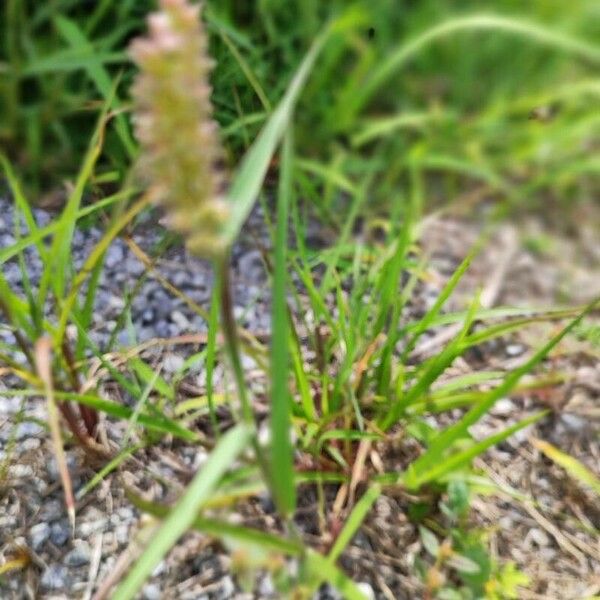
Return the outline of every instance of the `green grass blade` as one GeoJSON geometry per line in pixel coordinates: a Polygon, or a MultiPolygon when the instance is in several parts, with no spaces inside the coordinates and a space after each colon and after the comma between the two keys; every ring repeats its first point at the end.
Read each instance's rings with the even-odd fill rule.
{"type": "Polygon", "coordinates": [[[160,394],[171,401],[175,400],[175,391],[172,386],[168,384],[166,380],[159,375],[155,369],[138,357],[135,357],[128,362],[141,380],[146,384],[152,383],[152,388],[154,389],[160,394]]]}
{"type": "Polygon", "coordinates": [[[480,243],[473,247],[473,248],[454,272],[432,306],[418,323],[410,338],[406,344],[401,357],[401,362],[405,362],[424,332],[431,327],[432,323],[439,313],[441,309],[455,289],[472,262],[480,247],[480,243]]]}
{"type": "MultiPolygon", "coordinates": [[[[131,418],[133,410],[127,406],[93,395],[69,392],[55,391],[56,400],[67,401],[73,401],[83,405],[88,406],[113,417],[126,420],[131,418]]],[[[137,418],[138,423],[148,429],[169,434],[189,442],[199,442],[199,435],[167,417],[159,414],[151,415],[140,413],[137,418]]],[[[3,394],[7,396],[22,396],[33,397],[39,394],[39,390],[26,388],[18,390],[3,390],[3,394]]]]}
{"type": "Polygon", "coordinates": [[[184,533],[192,526],[198,511],[214,490],[222,477],[238,456],[249,444],[253,432],[247,426],[240,424],[230,431],[222,438],[206,463],[198,472],[176,505],[124,580],[117,588],[112,596],[113,600],[129,600],[133,599],[149,575],[163,557],[184,533]]]}
{"type": "MultiPolygon", "coordinates": [[[[294,541],[256,529],[234,524],[219,520],[206,518],[198,516],[193,521],[191,526],[195,529],[218,539],[228,538],[244,544],[249,544],[260,547],[263,551],[272,552],[279,552],[287,555],[298,556],[302,554],[304,550],[302,545],[294,541]]],[[[124,492],[135,507],[151,515],[160,518],[168,517],[170,511],[169,507],[146,500],[126,487],[124,492]]]]}
{"type": "Polygon", "coordinates": [[[244,158],[230,189],[229,198],[233,208],[233,212],[226,227],[225,235],[231,243],[237,236],[252,207],[261,187],[270,162],[279,143],[291,120],[295,104],[313,66],[329,35],[330,29],[327,29],[314,43],[296,73],[285,95],[271,116],[269,120],[244,158]]]}
{"type": "Polygon", "coordinates": [[[564,469],[571,477],[580,483],[585,487],[592,489],[596,494],[600,496],[600,479],[579,461],[573,457],[563,452],[551,444],[543,440],[532,440],[533,445],[541,452],[554,462],[564,469]]]}
{"type": "Polygon", "coordinates": [[[496,401],[510,392],[524,375],[532,371],[565,336],[598,304],[599,300],[593,300],[579,316],[574,319],[526,362],[508,375],[500,385],[489,392],[481,401],[471,408],[459,422],[438,434],[433,440],[427,451],[413,463],[417,473],[421,470],[428,468],[442,457],[444,451],[456,441],[466,435],[469,427],[476,423],[481,417],[489,411],[496,401]]]}
{"type": "Polygon", "coordinates": [[[215,284],[212,294],[208,328],[208,335],[206,351],[206,392],[209,412],[212,428],[215,436],[218,440],[220,432],[215,407],[215,399],[213,378],[214,374],[214,370],[217,358],[217,334],[219,326],[220,286],[215,284]]]}
{"type": "Polygon", "coordinates": [[[67,278],[71,270],[71,244],[79,209],[85,187],[92,175],[94,167],[100,155],[102,147],[107,114],[110,106],[110,100],[104,106],[88,148],[85,158],[79,172],[73,189],[68,198],[60,218],[44,268],[40,283],[38,296],[40,305],[45,303],[48,286],[52,284],[56,298],[60,300],[64,297],[67,278]]]}
{"type": "Polygon", "coordinates": [[[353,508],[327,557],[327,563],[334,564],[355,535],[369,511],[381,493],[380,485],[374,484],[367,491],[356,504],[353,508]]]}
{"type": "Polygon", "coordinates": [[[354,99],[348,99],[348,110],[352,117],[361,110],[377,91],[395,72],[423,49],[433,42],[460,31],[484,31],[488,30],[517,35],[535,42],[573,55],[578,58],[593,64],[600,64],[600,46],[588,43],[580,39],[551,29],[537,23],[528,21],[522,18],[514,18],[497,15],[475,15],[454,17],[434,26],[400,46],[372,72],[364,86],[360,90],[354,89],[354,99]]]}
{"type": "MultiPolygon", "coordinates": [[[[296,334],[293,331],[290,337],[290,352],[297,388],[297,392],[300,397],[300,402],[304,412],[304,417],[310,422],[314,422],[317,418],[317,412],[308,377],[304,367],[301,346],[296,334]]],[[[294,326],[291,323],[290,328],[294,326]]]]}
{"type": "Polygon", "coordinates": [[[284,141],[277,207],[277,218],[275,242],[272,305],[271,379],[271,459],[273,494],[280,510],[285,517],[294,512],[296,500],[295,496],[293,454],[291,438],[291,401],[288,385],[289,362],[288,353],[288,337],[289,333],[287,303],[287,239],[289,206],[292,189],[292,170],[293,150],[291,133],[288,133],[284,141]]]}
{"type": "MultiPolygon", "coordinates": [[[[39,235],[39,230],[31,209],[30,204],[24,193],[19,180],[6,156],[0,152],[0,162],[6,177],[7,182],[17,209],[22,213],[30,234],[35,237],[35,243],[42,260],[46,255],[46,249],[43,243],[41,243],[41,235],[39,235]]],[[[19,238],[19,246],[21,246],[26,238],[19,238]]]]}
{"type": "Polygon", "coordinates": [[[436,462],[424,471],[420,471],[418,465],[413,464],[401,479],[402,483],[410,490],[416,490],[423,485],[441,479],[448,474],[456,471],[491,447],[500,443],[518,431],[534,423],[546,415],[548,411],[543,411],[524,419],[500,432],[470,446],[464,450],[455,453],[436,462]]]}
{"type": "Polygon", "coordinates": [[[84,264],[81,270],[74,279],[72,286],[61,307],[59,324],[55,336],[55,343],[58,345],[63,339],[66,327],[76,300],[78,291],[85,280],[96,264],[101,258],[108,247],[121,230],[134,219],[136,215],[144,209],[149,204],[149,198],[146,194],[139,199],[122,215],[115,221],[94,248],[84,264]]]}
{"type": "MultiPolygon", "coordinates": [[[[91,327],[93,323],[96,295],[99,286],[104,264],[102,259],[93,267],[85,294],[83,306],[79,309],[74,311],[74,317],[81,325],[80,329],[87,332],[91,327]]],[[[86,340],[84,336],[79,335],[76,342],[75,357],[78,362],[84,359],[85,348],[86,340]]]]}
{"type": "Polygon", "coordinates": [[[404,410],[414,402],[422,398],[427,392],[432,385],[462,351],[462,343],[474,320],[478,305],[478,296],[471,306],[460,332],[440,353],[427,363],[422,373],[418,379],[406,393],[400,396],[390,408],[381,422],[382,429],[388,429],[397,421],[404,410]]]}
{"type": "Polygon", "coordinates": [[[311,550],[309,550],[306,558],[309,574],[319,582],[326,580],[341,593],[344,600],[367,600],[366,596],[350,578],[332,563],[324,559],[322,555],[311,550]]]}
{"type": "Polygon", "coordinates": [[[268,97],[259,81],[257,76],[252,69],[242,54],[223,28],[216,24],[221,38],[234,58],[243,73],[259,99],[266,112],[271,112],[272,108],[268,97]]]}
{"type": "Polygon", "coordinates": [[[313,588],[317,587],[322,581],[326,580],[343,594],[343,598],[362,600],[366,599],[364,595],[352,581],[336,567],[335,563],[352,539],[362,524],[369,511],[381,493],[381,487],[377,484],[373,484],[355,505],[327,557],[322,556],[312,551],[307,555],[307,566],[312,579],[313,588]]]}
{"type": "Polygon", "coordinates": [[[37,75],[44,75],[50,73],[75,71],[88,68],[92,64],[100,65],[117,64],[126,64],[129,60],[126,52],[98,52],[94,50],[87,50],[69,48],[54,52],[49,56],[44,56],[25,65],[22,71],[22,76],[27,77],[37,75]]]}
{"type": "Polygon", "coordinates": [[[125,448],[120,452],[97,472],[83,487],[78,490],[75,497],[78,502],[93,489],[104,480],[105,477],[117,468],[139,449],[143,448],[144,444],[137,444],[125,448]]]}
{"type": "MultiPolygon", "coordinates": [[[[60,225],[60,221],[56,220],[42,228],[37,228],[35,232],[21,238],[9,247],[0,249],[0,266],[15,256],[24,249],[34,244],[39,247],[38,243],[44,238],[55,233],[60,225]]],[[[126,201],[130,196],[134,194],[134,190],[128,189],[95,202],[89,206],[80,209],[77,214],[77,220],[101,210],[118,202],[126,201]]],[[[42,247],[42,252],[46,249],[42,247]]]]}
{"type": "MultiPolygon", "coordinates": [[[[84,67],[86,72],[106,102],[110,102],[113,109],[119,109],[121,105],[113,90],[111,77],[103,64],[97,61],[89,61],[84,67]]],[[[78,26],[76,22],[62,15],[57,15],[54,19],[54,23],[60,33],[73,49],[83,52],[94,52],[93,46],[84,33],[78,26]]],[[[137,149],[124,114],[116,114],[116,131],[128,155],[131,159],[136,155],[137,149]]]]}

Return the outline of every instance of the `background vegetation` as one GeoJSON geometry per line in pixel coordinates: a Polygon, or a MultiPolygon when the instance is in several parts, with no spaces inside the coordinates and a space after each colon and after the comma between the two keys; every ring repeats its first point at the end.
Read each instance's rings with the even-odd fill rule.
{"type": "MultiPolygon", "coordinates": [[[[597,2],[577,0],[567,6],[558,0],[469,2],[378,0],[375,4],[359,0],[349,2],[308,0],[288,6],[273,0],[252,2],[207,2],[206,15],[215,63],[213,99],[232,165],[253,139],[281,95],[312,40],[333,15],[344,15],[349,26],[326,49],[300,102],[297,142],[305,170],[344,175],[375,168],[384,171],[381,197],[389,198],[409,160],[437,178],[433,196],[443,198],[465,179],[519,201],[551,196],[571,201],[586,192],[599,167],[593,151],[597,143],[598,49],[594,41],[600,33],[597,2]],[[539,119],[527,119],[538,106],[554,119],[542,127],[539,119]],[[480,15],[494,15],[495,22],[484,23],[480,15]]],[[[110,95],[113,83],[119,81],[112,109],[122,112],[108,129],[96,180],[121,181],[137,151],[125,113],[133,69],[125,51],[128,41],[141,30],[153,2],[75,2],[64,0],[46,3],[6,0],[0,25],[3,32],[0,141],[27,178],[28,185],[47,190],[69,177],[88,142],[103,100],[110,95]]]]}

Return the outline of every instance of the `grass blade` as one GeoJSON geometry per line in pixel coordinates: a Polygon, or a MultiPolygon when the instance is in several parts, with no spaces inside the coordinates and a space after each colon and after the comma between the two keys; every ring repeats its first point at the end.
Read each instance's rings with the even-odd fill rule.
{"type": "MultiPolygon", "coordinates": [[[[85,64],[84,69],[106,102],[111,102],[114,109],[121,109],[121,104],[113,90],[110,75],[101,62],[94,60],[85,64]]],[[[54,23],[60,33],[66,40],[73,50],[78,50],[82,52],[94,52],[93,46],[84,33],[78,26],[76,22],[62,15],[54,17],[54,23]]],[[[127,121],[123,114],[116,114],[116,131],[129,157],[133,159],[137,150],[136,145],[131,135],[127,121]]]]}
{"type": "Polygon", "coordinates": [[[347,520],[342,530],[338,536],[327,558],[327,563],[333,565],[350,542],[363,522],[370,509],[381,493],[381,487],[376,484],[371,486],[354,507],[347,520]]]}
{"type": "Polygon", "coordinates": [[[102,257],[104,253],[113,240],[122,229],[140,212],[147,206],[150,200],[149,195],[144,195],[139,199],[121,216],[115,221],[97,244],[85,262],[81,270],[74,279],[70,290],[61,308],[60,320],[55,339],[57,343],[62,342],[67,324],[73,307],[77,298],[77,292],[95,265],[102,257]]]}
{"type": "Polygon", "coordinates": [[[245,157],[232,184],[229,194],[229,198],[233,207],[233,212],[227,224],[225,234],[230,243],[236,238],[254,203],[262,184],[272,157],[291,119],[296,101],[316,60],[328,37],[331,30],[327,29],[322,35],[317,38],[296,73],[285,95],[245,157]]]}
{"type": "Polygon", "coordinates": [[[543,440],[535,439],[531,442],[537,449],[561,467],[573,478],[585,486],[591,489],[600,496],[600,480],[588,469],[579,461],[573,457],[563,452],[551,444],[543,440]]]}
{"type": "Polygon", "coordinates": [[[592,64],[600,64],[600,47],[527,20],[489,14],[476,14],[452,18],[436,25],[398,47],[395,51],[374,70],[361,90],[353,89],[354,98],[348,100],[344,122],[348,121],[348,112],[351,118],[362,109],[384,83],[402,66],[432,42],[460,31],[480,31],[491,30],[519,36],[573,55],[592,64]]]}
{"type": "Polygon", "coordinates": [[[320,582],[326,580],[339,591],[346,600],[366,600],[366,596],[350,578],[332,563],[323,559],[322,555],[313,551],[309,550],[307,557],[307,565],[309,573],[320,582]]]}
{"type": "Polygon", "coordinates": [[[444,451],[456,441],[466,435],[469,427],[476,423],[483,415],[487,413],[497,400],[509,393],[524,375],[531,372],[566,335],[598,304],[599,300],[593,300],[579,316],[574,319],[527,361],[508,375],[500,385],[489,392],[481,401],[471,408],[459,422],[438,434],[433,440],[428,450],[413,463],[416,474],[427,469],[436,462],[441,460],[444,451]]]}
{"type": "Polygon", "coordinates": [[[438,480],[450,473],[455,472],[467,463],[477,456],[481,454],[491,447],[503,441],[518,431],[534,423],[547,414],[547,410],[533,415],[520,421],[514,425],[477,443],[473,444],[464,450],[453,454],[435,463],[424,471],[420,472],[414,462],[409,468],[405,475],[401,479],[404,484],[410,490],[416,490],[420,487],[430,482],[438,480]]]}
{"type": "MultiPolygon", "coordinates": [[[[54,398],[61,400],[71,400],[90,407],[98,411],[117,418],[124,419],[130,419],[133,413],[132,409],[128,407],[97,396],[70,392],[54,391],[54,398]]],[[[174,436],[190,442],[197,442],[199,438],[198,434],[185,428],[176,421],[162,415],[150,415],[142,413],[137,416],[138,423],[149,429],[164,433],[168,433],[174,436]]],[[[18,390],[3,390],[3,395],[10,396],[35,396],[39,395],[39,391],[30,389],[22,389],[18,390]]]]}
{"type": "Polygon", "coordinates": [[[418,323],[402,354],[401,361],[405,362],[423,333],[429,328],[456,287],[471,264],[480,247],[480,244],[476,244],[452,275],[447,283],[444,287],[432,306],[418,323]]]}
{"type": "Polygon", "coordinates": [[[404,410],[414,402],[422,398],[432,385],[462,351],[462,343],[474,320],[479,303],[478,296],[471,305],[460,332],[440,353],[427,363],[420,377],[405,394],[401,394],[387,412],[381,422],[381,427],[386,430],[397,421],[404,410]]]}
{"type": "Polygon", "coordinates": [[[288,318],[286,290],[287,286],[287,242],[288,216],[292,182],[291,181],[293,151],[291,134],[289,132],[284,141],[277,209],[277,221],[275,238],[272,313],[271,376],[271,460],[273,492],[280,511],[286,516],[293,513],[296,501],[295,496],[293,454],[291,435],[291,400],[288,387],[289,360],[288,355],[288,318]]]}
{"type": "MultiPolygon", "coordinates": [[[[259,546],[263,551],[278,552],[288,555],[295,556],[301,555],[304,549],[300,543],[256,529],[219,520],[206,518],[200,516],[194,518],[191,526],[195,529],[216,538],[229,538],[238,542],[259,546]]],[[[126,495],[137,508],[149,514],[159,518],[164,518],[168,516],[170,511],[169,507],[146,500],[129,489],[125,488],[126,495]]]]}

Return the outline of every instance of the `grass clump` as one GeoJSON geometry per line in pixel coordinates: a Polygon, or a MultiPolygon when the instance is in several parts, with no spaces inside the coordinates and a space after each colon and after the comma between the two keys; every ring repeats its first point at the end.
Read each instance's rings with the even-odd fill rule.
{"type": "MultiPolygon", "coordinates": [[[[395,140],[397,130],[451,122],[455,117],[437,109],[374,118],[366,108],[391,106],[374,100],[399,68],[448,35],[476,29],[507,32],[595,62],[598,58],[596,47],[542,25],[500,16],[473,15],[448,18],[400,44],[376,49],[365,45],[365,6],[359,1],[346,10],[332,2],[341,14],[315,35],[311,25],[321,13],[317,3],[306,3],[301,40],[315,39],[300,61],[291,41],[281,60],[295,62],[295,73],[271,95],[264,92],[270,61],[255,69],[254,41],[241,34],[266,8],[249,9],[237,32],[224,19],[238,11],[232,2],[206,6],[206,26],[187,0],[161,0],[161,11],[149,17],[150,36],[133,41],[131,53],[140,70],[132,89],[141,173],[149,191],[141,193],[125,179],[117,192],[86,208],[82,199],[106,172],[101,160],[111,117],[117,134],[128,132],[128,121],[119,130],[117,84],[108,89],[96,129],[64,209],[49,226],[39,228],[8,157],[2,161],[18,215],[28,230],[0,253],[0,263],[18,259],[24,289],[17,290],[0,274],[1,309],[15,342],[3,344],[0,354],[6,373],[20,382],[14,394],[46,397],[68,509],[74,509],[56,406],[72,438],[100,463],[97,476],[78,494],[84,494],[141,448],[161,447],[170,438],[206,451],[209,456],[171,506],[148,499],[126,484],[123,489],[132,503],[154,517],[130,571],[116,573],[103,588],[120,600],[133,598],[160,561],[185,532],[193,529],[220,540],[233,551],[239,582],[251,589],[257,571],[271,570],[281,594],[307,599],[326,581],[348,598],[363,598],[359,585],[341,569],[341,558],[382,495],[400,494],[410,498],[406,512],[419,527],[421,542],[428,555],[416,566],[428,596],[512,598],[525,579],[511,565],[499,566],[486,555],[485,536],[467,529],[474,458],[547,414],[538,411],[482,439],[474,439],[470,429],[539,366],[569,332],[581,331],[581,320],[598,305],[542,312],[494,310],[475,296],[466,310],[456,313],[443,312],[483,241],[459,265],[430,307],[418,316],[408,310],[413,295],[426,276],[427,260],[419,252],[418,233],[426,201],[429,168],[478,177],[513,201],[524,188],[478,150],[464,160],[432,149],[439,138],[395,140]],[[162,206],[172,228],[183,236],[191,253],[211,260],[217,277],[209,313],[199,308],[209,327],[201,349],[170,379],[131,352],[118,364],[88,336],[105,253],[116,236],[133,227],[152,201],[162,206]],[[229,276],[230,251],[257,198],[277,204],[273,216],[266,210],[273,251],[265,253],[273,293],[269,348],[235,323],[229,276]],[[482,371],[444,382],[448,369],[470,350],[539,320],[565,320],[570,322],[512,371],[482,371]],[[216,69],[214,100],[230,155],[253,139],[227,185],[222,172],[224,154],[213,118],[205,26],[215,32],[231,57],[216,69]],[[264,114],[241,114],[226,123],[219,80],[234,63],[243,75],[246,94],[255,94],[264,114]],[[75,265],[71,252],[78,220],[93,213],[107,222],[106,231],[81,267],[75,265]],[[381,241],[353,235],[360,220],[369,220],[367,204],[394,189],[381,241]],[[274,500],[275,525],[267,529],[240,523],[240,507],[263,494],[274,500]],[[187,402],[180,399],[178,384],[199,359],[207,372],[205,396],[187,402]],[[338,235],[334,244],[318,251],[307,244],[309,215],[317,212],[338,235]],[[322,540],[312,545],[296,516],[306,490],[314,492],[313,512],[322,540]],[[323,91],[315,87],[343,65],[346,80],[331,100],[340,120],[327,117],[323,91]],[[312,152],[305,120],[322,119],[332,156],[312,152]],[[247,379],[242,359],[246,352],[257,362],[267,391],[257,391],[247,379]],[[113,421],[128,421],[125,439],[118,449],[100,434],[113,421]],[[427,332],[446,327],[450,335],[425,356],[419,346],[427,332]],[[215,366],[220,363],[223,345],[236,386],[214,380],[215,366]],[[33,286],[26,269],[30,251],[43,263],[40,281],[33,286]],[[262,440],[257,405],[267,403],[268,435],[262,440]],[[101,378],[85,378],[92,359],[104,368],[101,378]],[[296,110],[301,95],[318,105],[311,110],[296,110]],[[117,402],[99,383],[102,378],[119,390],[117,402]],[[347,67],[346,47],[354,47],[356,62],[347,67]],[[356,153],[332,140],[343,134],[356,153]],[[250,124],[265,122],[255,139],[250,124]],[[292,556],[299,566],[295,574],[287,567],[292,556]],[[249,47],[248,61],[238,47],[249,47]]],[[[556,462],[596,485],[592,475],[555,453],[556,462]]],[[[271,44],[279,28],[276,9],[262,25],[271,44]]],[[[79,47],[99,82],[105,81],[82,40],[79,47]]],[[[497,124],[496,117],[477,116],[472,130],[497,124]]],[[[71,41],[78,39],[74,26],[58,20],[71,41]]],[[[95,12],[95,24],[106,16],[95,12]]]]}

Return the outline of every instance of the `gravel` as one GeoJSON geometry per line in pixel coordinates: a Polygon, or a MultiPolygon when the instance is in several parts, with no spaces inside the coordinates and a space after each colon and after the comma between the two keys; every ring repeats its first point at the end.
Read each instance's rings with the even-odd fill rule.
{"type": "Polygon", "coordinates": [[[45,543],[51,536],[51,529],[47,522],[42,522],[33,526],[29,531],[29,537],[31,546],[35,552],[39,552],[42,547],[45,543]]]}
{"type": "Polygon", "coordinates": [[[73,549],[66,554],[63,560],[64,564],[70,567],[81,567],[88,564],[90,561],[90,549],[87,542],[79,540],[73,549]]]}
{"type": "MultiPolygon", "coordinates": [[[[172,337],[206,330],[206,323],[188,304],[166,291],[161,284],[145,267],[121,238],[116,238],[104,255],[104,265],[95,299],[93,327],[87,332],[93,342],[101,349],[106,349],[115,328],[119,334],[118,343],[124,346],[131,344],[130,336],[118,326],[118,320],[126,304],[126,297],[139,285],[131,305],[131,317],[137,340],[141,342],[156,337],[172,337]]],[[[234,301],[245,326],[256,331],[268,331],[270,317],[267,287],[263,285],[267,275],[259,251],[243,241],[234,248],[232,265],[234,301]]],[[[159,274],[187,295],[189,299],[208,310],[213,280],[213,274],[209,263],[191,257],[181,246],[175,246],[162,255],[156,266],[159,274]]],[[[104,231],[99,227],[93,226],[75,231],[72,248],[73,262],[76,268],[80,268],[102,236],[104,231]]],[[[150,255],[154,246],[160,241],[164,229],[156,225],[154,213],[148,213],[132,237],[134,242],[150,255]]],[[[0,198],[0,212],[3,216],[0,226],[0,245],[5,247],[14,243],[12,203],[0,198]]],[[[31,283],[35,290],[42,273],[42,265],[36,252],[31,247],[23,251],[31,283]]],[[[2,266],[4,278],[13,290],[23,293],[23,283],[18,263],[13,259],[2,266]]],[[[249,229],[263,229],[259,209],[251,217],[249,229]]],[[[34,208],[33,214],[40,226],[49,221],[46,211],[34,208]]],[[[12,336],[0,327],[0,339],[11,340],[12,336]]]]}
{"type": "Polygon", "coordinates": [[[66,567],[59,564],[51,564],[43,571],[40,581],[41,590],[52,591],[62,590],[70,586],[70,578],[66,567]]]}
{"type": "Polygon", "coordinates": [[[63,520],[56,522],[51,525],[50,532],[50,539],[53,544],[58,547],[62,547],[68,540],[70,536],[70,526],[67,519],[63,519],[63,520]]]}

